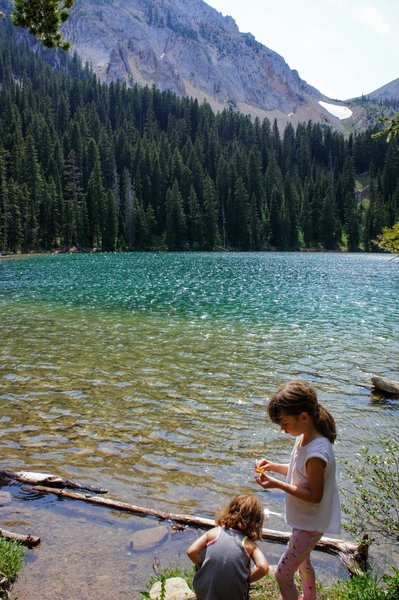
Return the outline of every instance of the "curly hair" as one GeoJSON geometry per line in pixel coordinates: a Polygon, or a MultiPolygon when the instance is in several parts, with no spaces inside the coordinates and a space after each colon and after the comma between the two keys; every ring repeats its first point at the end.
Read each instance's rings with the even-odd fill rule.
{"type": "Polygon", "coordinates": [[[262,529],[264,518],[264,511],[262,503],[256,496],[248,494],[242,494],[234,497],[227,506],[218,513],[216,517],[216,524],[229,528],[238,530],[245,533],[251,540],[257,540],[262,538],[262,529]]]}

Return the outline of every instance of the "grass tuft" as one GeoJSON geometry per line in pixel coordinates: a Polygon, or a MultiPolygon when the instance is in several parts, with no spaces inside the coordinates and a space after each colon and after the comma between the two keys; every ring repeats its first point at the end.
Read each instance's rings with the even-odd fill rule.
{"type": "Polygon", "coordinates": [[[24,560],[24,553],[20,545],[16,542],[7,540],[1,537],[0,538],[0,598],[5,598],[9,595],[7,591],[9,587],[16,579],[18,574],[22,567],[24,560]]]}

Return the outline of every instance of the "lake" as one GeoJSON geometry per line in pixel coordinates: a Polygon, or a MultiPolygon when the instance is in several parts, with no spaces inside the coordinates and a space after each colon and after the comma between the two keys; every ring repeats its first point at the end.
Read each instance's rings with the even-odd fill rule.
{"type": "MultiPolygon", "coordinates": [[[[286,460],[294,441],[269,425],[264,412],[268,398],[279,384],[293,378],[305,378],[317,387],[320,400],[336,417],[338,432],[336,447],[340,487],[347,483],[342,461],[354,457],[363,444],[378,450],[380,435],[397,436],[399,401],[372,397],[369,387],[371,373],[399,379],[399,264],[388,255],[332,253],[96,253],[91,254],[41,255],[0,260],[1,359],[0,370],[1,469],[43,471],[107,488],[112,498],[166,511],[212,517],[216,508],[238,492],[259,492],[272,513],[265,526],[284,530],[282,493],[262,493],[253,480],[253,460],[262,456],[286,460]]],[[[129,518],[24,491],[20,485],[10,485],[22,517],[0,512],[0,523],[15,524],[14,529],[45,530],[50,525],[61,539],[70,539],[69,561],[81,565],[89,545],[68,537],[77,512],[84,511],[79,523],[86,536],[101,527],[109,545],[108,519],[115,521],[111,536],[126,535],[129,518]]],[[[31,551],[26,579],[33,588],[38,579],[33,562],[48,550],[31,551]]],[[[125,547],[116,560],[112,549],[110,573],[125,560],[125,547]]],[[[60,553],[60,546],[54,542],[51,552],[60,553]]]]}

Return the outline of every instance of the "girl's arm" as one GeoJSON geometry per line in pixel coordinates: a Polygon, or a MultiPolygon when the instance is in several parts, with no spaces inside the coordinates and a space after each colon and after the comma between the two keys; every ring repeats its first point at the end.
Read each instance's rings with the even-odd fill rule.
{"type": "Polygon", "coordinates": [[[324,471],[326,464],[320,457],[311,457],[306,464],[306,471],[308,482],[306,486],[302,487],[279,480],[265,473],[262,475],[256,474],[256,482],[265,489],[277,488],[299,499],[316,504],[320,502],[322,498],[324,490],[324,471]]]}
{"type": "Polygon", "coordinates": [[[201,536],[194,542],[190,546],[187,551],[187,555],[196,566],[201,566],[202,562],[201,551],[213,540],[217,537],[218,532],[218,528],[213,528],[205,533],[201,536]]]}
{"type": "Polygon", "coordinates": [[[275,463],[270,461],[266,459],[262,459],[256,463],[256,467],[264,470],[274,472],[282,475],[285,476],[287,475],[288,471],[289,464],[275,463]]]}
{"type": "Polygon", "coordinates": [[[256,543],[251,540],[247,539],[245,542],[245,548],[253,561],[255,565],[251,570],[249,579],[249,583],[255,582],[264,576],[268,574],[269,570],[269,565],[267,560],[265,556],[256,543]]]}

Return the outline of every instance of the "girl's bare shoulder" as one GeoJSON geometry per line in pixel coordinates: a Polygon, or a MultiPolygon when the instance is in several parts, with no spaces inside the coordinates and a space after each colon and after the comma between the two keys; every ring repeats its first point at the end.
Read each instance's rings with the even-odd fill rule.
{"type": "Polygon", "coordinates": [[[245,549],[248,553],[251,556],[257,546],[257,544],[251,539],[247,537],[244,541],[244,545],[245,549]]]}
{"type": "Polygon", "coordinates": [[[220,527],[218,526],[216,526],[208,531],[206,534],[207,539],[208,541],[212,541],[216,539],[219,535],[220,531],[220,527]]]}

